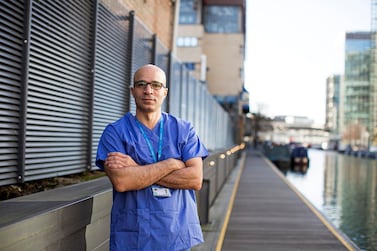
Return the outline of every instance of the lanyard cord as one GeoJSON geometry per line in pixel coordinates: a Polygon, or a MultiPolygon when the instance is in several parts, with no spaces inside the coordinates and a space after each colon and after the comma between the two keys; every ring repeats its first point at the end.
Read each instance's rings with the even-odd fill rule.
{"type": "Polygon", "coordinates": [[[163,118],[161,115],[159,131],[159,137],[158,148],[157,159],[150,141],[143,128],[140,122],[136,119],[137,124],[143,136],[146,141],[151,154],[154,161],[155,162],[159,161],[161,157],[162,152],[162,148],[163,130],[163,118]]]}

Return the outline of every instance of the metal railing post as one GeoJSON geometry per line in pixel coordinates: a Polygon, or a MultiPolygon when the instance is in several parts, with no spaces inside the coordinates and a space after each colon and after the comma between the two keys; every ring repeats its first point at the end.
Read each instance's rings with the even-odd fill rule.
{"type": "MultiPolygon", "coordinates": [[[[128,69],[126,69],[126,71],[128,75],[128,81],[129,85],[132,85],[133,79],[133,75],[132,77],[133,71],[133,67],[132,67],[134,47],[134,39],[135,19],[135,12],[130,10],[128,18],[129,22],[129,29],[128,46],[129,62],[128,69]]],[[[131,107],[131,95],[129,95],[129,102],[128,107],[131,107]]]]}
{"type": "Polygon", "coordinates": [[[93,17],[93,21],[94,19],[92,30],[92,38],[93,36],[92,42],[93,42],[92,46],[92,50],[91,55],[92,53],[91,72],[91,79],[90,81],[91,83],[89,87],[89,98],[88,125],[87,151],[87,157],[86,161],[88,170],[91,170],[92,160],[92,154],[93,134],[93,130],[94,108],[94,92],[95,84],[96,62],[96,56],[97,36],[98,14],[98,0],[94,0],[93,17]]]}
{"type": "Polygon", "coordinates": [[[26,141],[27,119],[27,106],[28,88],[29,68],[30,48],[31,30],[31,26],[32,12],[31,14],[32,6],[32,0],[26,0],[24,3],[24,11],[25,9],[24,18],[24,35],[23,40],[22,71],[20,92],[20,116],[19,121],[18,144],[18,169],[17,180],[22,183],[24,182],[25,168],[26,141]]]}

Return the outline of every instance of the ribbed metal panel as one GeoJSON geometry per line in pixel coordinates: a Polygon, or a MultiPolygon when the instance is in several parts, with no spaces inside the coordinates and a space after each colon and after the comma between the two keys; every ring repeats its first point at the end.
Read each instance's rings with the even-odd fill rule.
{"type": "MultiPolygon", "coordinates": [[[[167,76],[169,73],[169,50],[164,46],[163,45],[159,39],[157,37],[156,42],[156,60],[155,64],[161,68],[166,74],[167,76]]],[[[167,111],[167,101],[166,99],[162,106],[162,110],[165,111],[167,111]]]]}
{"type": "Polygon", "coordinates": [[[196,79],[192,77],[192,73],[190,71],[189,84],[189,118],[188,120],[195,125],[195,115],[197,103],[197,99],[195,89],[196,91],[196,79]]]}
{"type": "Polygon", "coordinates": [[[205,107],[206,112],[202,114],[203,120],[202,118],[203,123],[202,127],[204,127],[203,132],[201,135],[201,136],[205,141],[203,142],[209,142],[209,137],[211,130],[209,122],[209,117],[211,117],[206,115],[211,112],[210,108],[211,100],[210,98],[211,96],[207,88],[207,85],[203,84],[203,89],[206,91],[203,93],[204,99],[204,103],[203,107],[205,107]]]}
{"type": "Polygon", "coordinates": [[[200,94],[202,93],[201,84],[199,80],[196,80],[196,104],[195,119],[195,123],[194,125],[196,129],[197,133],[201,132],[201,126],[203,122],[201,119],[201,115],[203,110],[204,110],[203,103],[203,96],[200,94]]]}
{"type": "Polygon", "coordinates": [[[32,10],[30,56],[28,87],[25,163],[25,181],[76,173],[86,170],[86,157],[88,145],[88,116],[90,107],[91,51],[93,38],[91,33],[93,22],[92,18],[93,6],[92,1],[33,1],[32,10]]]}
{"type": "Polygon", "coordinates": [[[161,69],[165,71],[166,75],[168,73],[169,63],[169,50],[164,46],[163,45],[159,39],[156,39],[157,42],[156,47],[157,54],[156,59],[156,65],[160,67],[161,69]]]}
{"type": "Polygon", "coordinates": [[[204,111],[207,109],[203,106],[204,104],[204,100],[203,102],[204,97],[202,94],[203,91],[201,87],[202,87],[201,81],[197,80],[197,86],[196,90],[197,96],[197,102],[195,116],[195,124],[194,124],[196,131],[199,135],[201,135],[203,123],[204,122],[202,119],[202,111],[204,111]]]}
{"type": "Polygon", "coordinates": [[[188,78],[188,73],[189,73],[183,64],[181,67],[181,90],[181,112],[180,114],[181,118],[188,120],[188,107],[189,106],[188,99],[188,85],[189,87],[188,78]]]}
{"type": "Polygon", "coordinates": [[[201,93],[202,101],[202,111],[204,112],[200,112],[200,119],[201,123],[199,132],[198,133],[203,142],[204,143],[208,142],[208,140],[209,126],[208,127],[209,122],[207,114],[209,113],[209,98],[207,88],[205,84],[201,84],[201,89],[202,89],[201,93]]]}
{"type": "MultiPolygon", "coordinates": [[[[143,65],[148,64],[153,62],[153,44],[152,33],[148,30],[146,26],[137,19],[135,19],[134,34],[134,51],[133,49],[132,76],[136,70],[143,65]]],[[[134,114],[136,110],[136,106],[133,98],[131,98],[130,107],[130,111],[134,114]]]]}
{"type": "Polygon", "coordinates": [[[195,119],[194,113],[195,111],[195,77],[194,79],[191,73],[188,76],[188,116],[187,120],[191,121],[193,123],[195,119]]]}
{"type": "Polygon", "coordinates": [[[200,84],[198,80],[196,78],[194,81],[193,93],[194,91],[194,117],[193,121],[194,127],[198,130],[200,126],[201,120],[200,122],[199,116],[201,112],[202,109],[201,104],[201,97],[199,92],[200,84]]]}
{"type": "Polygon", "coordinates": [[[168,95],[170,105],[169,109],[171,114],[180,117],[180,111],[181,83],[181,64],[178,62],[173,60],[173,62],[171,72],[171,79],[170,79],[168,95]]]}
{"type": "Polygon", "coordinates": [[[24,8],[23,1],[0,1],[0,91],[0,185],[12,184],[17,182],[18,152],[19,115],[22,70],[23,28],[24,8]]]}
{"type": "Polygon", "coordinates": [[[128,48],[128,42],[129,22],[127,18],[129,11],[122,6],[116,5],[118,3],[114,1],[109,3],[105,2],[100,2],[98,10],[97,31],[96,60],[95,87],[93,128],[92,167],[95,166],[94,162],[97,149],[97,145],[104,128],[107,124],[116,120],[125,114],[129,109],[129,98],[130,94],[128,81],[129,77],[126,70],[130,55],[127,54],[128,48]]]}

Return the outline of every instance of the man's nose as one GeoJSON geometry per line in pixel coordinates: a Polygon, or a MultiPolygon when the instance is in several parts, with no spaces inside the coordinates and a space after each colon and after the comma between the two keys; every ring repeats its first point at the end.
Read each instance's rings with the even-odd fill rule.
{"type": "Polygon", "coordinates": [[[144,93],[148,93],[149,94],[153,92],[153,89],[150,84],[147,84],[144,89],[144,93]]]}

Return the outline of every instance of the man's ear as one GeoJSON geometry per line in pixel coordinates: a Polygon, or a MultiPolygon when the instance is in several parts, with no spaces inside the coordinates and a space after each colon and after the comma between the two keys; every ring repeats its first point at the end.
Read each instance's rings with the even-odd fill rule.
{"type": "Polygon", "coordinates": [[[165,88],[164,91],[164,95],[167,96],[168,92],[168,88],[165,88]]]}

